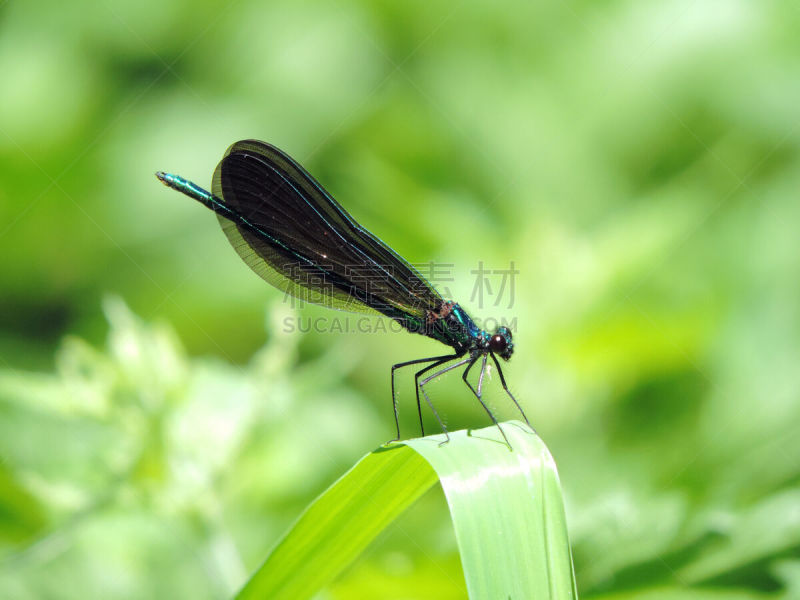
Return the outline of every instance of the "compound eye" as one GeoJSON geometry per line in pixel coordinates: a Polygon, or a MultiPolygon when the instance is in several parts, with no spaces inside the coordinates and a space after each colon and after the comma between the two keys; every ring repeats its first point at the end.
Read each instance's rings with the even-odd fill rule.
{"type": "Polygon", "coordinates": [[[507,347],[507,343],[506,338],[499,334],[496,334],[491,337],[489,341],[489,346],[492,352],[502,353],[507,347]]]}

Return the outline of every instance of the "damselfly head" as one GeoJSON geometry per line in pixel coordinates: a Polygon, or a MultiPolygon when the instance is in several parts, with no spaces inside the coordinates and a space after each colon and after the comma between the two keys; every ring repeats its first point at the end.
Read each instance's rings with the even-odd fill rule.
{"type": "Polygon", "coordinates": [[[489,349],[505,360],[507,360],[511,357],[513,350],[512,336],[511,332],[507,327],[501,326],[496,331],[489,340],[489,349]]]}

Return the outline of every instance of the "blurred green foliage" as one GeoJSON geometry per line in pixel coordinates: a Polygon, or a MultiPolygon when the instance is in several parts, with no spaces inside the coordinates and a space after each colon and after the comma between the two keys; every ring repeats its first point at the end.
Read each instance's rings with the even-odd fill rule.
{"type": "MultiPolygon", "coordinates": [[[[355,217],[412,261],[453,264],[450,293],[478,317],[517,317],[516,350],[506,375],[557,460],[566,493],[578,584],[583,598],[796,598],[800,593],[800,258],[796,243],[800,212],[800,10],[791,2],[514,2],[506,4],[181,2],[0,3],[0,350],[0,597],[224,597],[240,585],[302,508],[360,455],[392,436],[388,365],[439,351],[430,341],[404,334],[286,333],[282,321],[294,313],[234,255],[209,212],[159,185],[152,172],[164,168],[206,184],[228,143],[258,137],[286,149],[322,181],[355,217]],[[470,302],[478,260],[493,268],[518,268],[513,308],[470,302]]],[[[442,498],[430,494],[327,591],[326,598],[460,598],[464,588],[442,498]]],[[[456,376],[438,382],[433,396],[453,427],[486,424],[456,376]]],[[[401,394],[403,432],[415,432],[410,374],[401,394]]],[[[514,416],[491,380],[488,392],[503,418],[514,416]]],[[[323,309],[307,308],[302,316],[330,316],[323,309]]]]}

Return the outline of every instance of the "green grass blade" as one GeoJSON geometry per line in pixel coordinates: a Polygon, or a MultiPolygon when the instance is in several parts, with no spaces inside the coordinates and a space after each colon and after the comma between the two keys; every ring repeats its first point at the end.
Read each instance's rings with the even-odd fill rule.
{"type": "Polygon", "coordinates": [[[237,596],[241,599],[259,598],[297,600],[310,597],[331,580],[357,557],[372,540],[408,506],[433,485],[437,479],[436,474],[422,457],[404,446],[381,448],[367,455],[311,504],[275,548],[237,596]]]}
{"type": "Polygon", "coordinates": [[[521,422],[503,423],[503,429],[515,451],[509,452],[496,426],[470,433],[462,431],[451,434],[451,442],[440,447],[431,441],[443,436],[411,440],[406,443],[426,458],[438,474],[451,512],[470,598],[525,599],[560,600],[577,598],[561,490],[554,462],[544,443],[521,422]]]}
{"type": "Polygon", "coordinates": [[[435,483],[438,475],[447,498],[456,533],[467,585],[471,598],[525,599],[577,599],[560,488],[553,460],[541,440],[519,422],[503,424],[514,451],[500,442],[499,431],[494,427],[470,433],[466,431],[452,432],[450,444],[439,446],[442,435],[412,440],[371,452],[313,502],[240,592],[238,598],[306,599],[330,582],[397,516],[435,483]]]}

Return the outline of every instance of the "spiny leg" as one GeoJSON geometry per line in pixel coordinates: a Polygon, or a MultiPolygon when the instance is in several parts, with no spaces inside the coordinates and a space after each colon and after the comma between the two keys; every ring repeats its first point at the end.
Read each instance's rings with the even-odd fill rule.
{"type": "Polygon", "coordinates": [[[416,400],[418,411],[418,415],[420,426],[421,436],[425,437],[424,427],[419,394],[419,380],[420,376],[429,371],[447,362],[456,357],[452,355],[450,356],[444,357],[432,364],[415,373],[414,379],[416,400]]]}
{"type": "MultiPolygon", "coordinates": [[[[468,380],[468,376],[470,371],[476,362],[479,355],[477,354],[472,357],[471,362],[467,366],[462,376],[463,381],[464,381],[474,394],[476,393],[472,385],[468,380]]],[[[468,435],[471,435],[471,430],[468,430],[468,435]]]]}
{"type": "MultiPolygon", "coordinates": [[[[454,355],[446,355],[407,361],[393,365],[391,369],[391,388],[393,409],[395,420],[397,437],[387,443],[400,440],[399,416],[395,388],[395,370],[401,368],[411,365],[437,361],[435,365],[431,365],[432,368],[441,363],[442,359],[449,358],[454,358],[454,355]]],[[[420,422],[421,420],[421,411],[419,407],[419,395],[417,391],[417,398],[418,412],[420,412],[420,422]]],[[[415,388],[416,386],[416,377],[415,379],[415,388]]]]}
{"type": "Polygon", "coordinates": [[[498,428],[505,441],[507,446],[512,449],[504,431],[494,415],[482,399],[482,387],[487,364],[487,355],[483,354],[477,389],[477,390],[471,385],[467,379],[467,374],[475,359],[472,362],[465,371],[462,377],[465,382],[472,391],[486,412],[490,417],[492,421],[498,428]]]}
{"type": "Polygon", "coordinates": [[[514,403],[523,417],[526,423],[531,429],[535,431],[531,425],[528,419],[520,405],[515,398],[508,388],[501,368],[499,362],[492,352],[491,355],[498,372],[502,387],[514,403]]]}
{"type": "Polygon", "coordinates": [[[480,355],[476,354],[471,360],[462,375],[462,378],[474,394],[478,395],[471,383],[469,383],[468,379],[468,375],[470,371],[480,355]]]}
{"type": "Polygon", "coordinates": [[[446,437],[446,440],[440,443],[440,446],[450,441],[449,435],[446,427],[435,409],[424,388],[427,383],[439,376],[458,367],[467,363],[474,359],[468,357],[429,376],[419,383],[419,388],[422,392],[425,399],[436,418],[446,437]]]}

